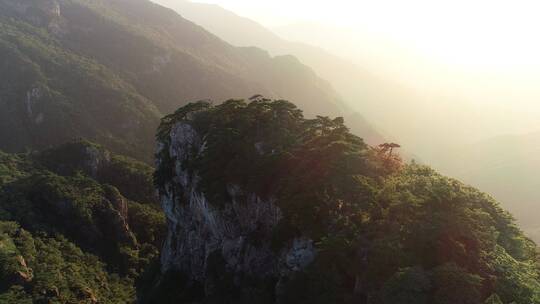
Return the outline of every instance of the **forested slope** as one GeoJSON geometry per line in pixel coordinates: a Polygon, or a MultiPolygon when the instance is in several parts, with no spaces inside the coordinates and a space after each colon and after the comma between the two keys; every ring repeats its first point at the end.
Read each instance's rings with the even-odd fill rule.
{"type": "Polygon", "coordinates": [[[456,180],[444,177],[428,167],[402,163],[392,150],[369,147],[359,138],[351,134],[341,118],[320,117],[308,119],[290,102],[260,99],[252,101],[230,100],[218,106],[202,102],[188,105],[163,119],[158,134],[159,144],[156,182],[168,223],[168,231],[161,258],[162,274],[155,279],[156,285],[146,300],[151,303],[457,303],[540,303],[540,287],[536,245],[524,236],[510,215],[489,196],[456,180]]]}
{"type": "Polygon", "coordinates": [[[152,168],[135,160],[113,154],[99,146],[86,142],[73,142],[43,152],[20,156],[0,153],[0,303],[132,303],[136,298],[135,282],[159,255],[165,228],[165,219],[157,203],[152,184],[152,168]]]}
{"type": "Polygon", "coordinates": [[[278,98],[284,96],[298,100],[310,114],[325,113],[336,115],[339,111],[339,97],[327,83],[291,56],[271,57],[262,49],[233,47],[170,10],[145,0],[1,0],[0,5],[0,74],[10,76],[0,78],[0,148],[12,152],[55,145],[80,137],[102,144],[114,151],[150,161],[153,147],[153,134],[161,116],[192,100],[209,99],[223,99],[231,96],[248,97],[259,93],[278,98]]]}

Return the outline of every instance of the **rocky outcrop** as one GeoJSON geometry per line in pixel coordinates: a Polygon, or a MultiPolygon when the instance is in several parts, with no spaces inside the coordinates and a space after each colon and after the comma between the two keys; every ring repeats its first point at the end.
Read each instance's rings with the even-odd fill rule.
{"type": "Polygon", "coordinates": [[[9,286],[15,285],[26,286],[32,282],[34,276],[33,271],[27,264],[23,256],[18,254],[19,252],[14,248],[13,239],[9,238],[6,238],[0,241],[0,256],[2,257],[0,260],[0,269],[2,270],[0,273],[0,290],[3,290],[9,286]]]}
{"type": "Polygon", "coordinates": [[[33,110],[34,104],[38,102],[42,95],[41,89],[38,87],[34,87],[26,93],[25,105],[26,105],[27,110],[27,114],[30,118],[31,117],[35,114],[33,110]]]}
{"type": "Polygon", "coordinates": [[[79,171],[80,171],[97,180],[101,171],[106,167],[110,165],[111,157],[111,153],[100,146],[82,140],[67,143],[57,147],[46,150],[39,154],[38,157],[39,162],[52,171],[61,175],[72,175],[79,171]]]}
{"type": "Polygon", "coordinates": [[[30,122],[34,124],[38,125],[44,122],[45,118],[44,113],[40,111],[40,104],[44,96],[43,90],[38,84],[27,91],[24,99],[24,103],[26,110],[26,115],[30,122]]]}
{"type": "Polygon", "coordinates": [[[202,286],[206,297],[216,296],[226,288],[228,294],[237,293],[242,294],[241,298],[260,303],[262,297],[274,298],[279,293],[280,283],[283,279],[308,266],[315,259],[316,251],[312,241],[306,238],[296,238],[280,248],[271,247],[272,234],[283,216],[275,198],[263,198],[255,193],[246,192],[240,185],[230,184],[223,190],[227,194],[223,200],[211,199],[211,194],[203,192],[200,186],[201,179],[198,169],[188,166],[191,162],[204,152],[208,144],[204,134],[200,134],[187,120],[172,125],[168,134],[158,145],[157,167],[170,166],[174,169],[171,177],[158,188],[163,209],[168,220],[168,231],[161,258],[162,272],[179,272],[188,278],[188,286],[196,284],[202,286]],[[266,289],[273,290],[270,295],[254,291],[254,289],[266,289]]]}
{"type": "Polygon", "coordinates": [[[12,273],[11,276],[11,284],[13,285],[17,285],[24,286],[32,281],[33,277],[33,273],[32,269],[28,267],[26,262],[23,256],[18,255],[15,259],[18,270],[12,273]]]}
{"type": "Polygon", "coordinates": [[[128,223],[128,207],[127,200],[120,194],[116,188],[107,186],[105,188],[105,197],[111,204],[112,208],[103,210],[101,218],[103,223],[102,231],[105,233],[109,232],[109,238],[112,238],[111,242],[114,242],[122,244],[126,244],[133,247],[137,246],[137,242],[134,235],[130,229],[128,223]]]}
{"type": "MultiPolygon", "coordinates": [[[[153,168],[148,164],[126,157],[111,152],[99,145],[83,140],[76,140],[35,154],[35,158],[38,162],[49,170],[59,175],[68,176],[81,172],[102,184],[106,184],[114,186],[129,200],[139,202],[150,203],[158,205],[157,196],[152,179],[153,168]]],[[[119,206],[118,210],[124,215],[127,210],[122,210],[123,206],[119,206]]]]}
{"type": "Polygon", "coordinates": [[[96,178],[98,174],[99,168],[110,161],[110,154],[106,151],[91,146],[87,146],[85,149],[85,156],[84,165],[88,172],[91,177],[96,178]]]}

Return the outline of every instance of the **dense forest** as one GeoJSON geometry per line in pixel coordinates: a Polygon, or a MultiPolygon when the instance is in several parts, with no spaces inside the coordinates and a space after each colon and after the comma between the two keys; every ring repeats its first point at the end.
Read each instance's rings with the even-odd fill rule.
{"type": "Polygon", "coordinates": [[[0,303],[129,303],[135,300],[135,282],[143,271],[155,263],[158,256],[165,230],[165,219],[154,194],[152,179],[153,169],[147,165],[129,158],[113,154],[99,146],[85,141],[77,141],[41,152],[21,155],[0,154],[0,282],[1,290],[0,303]]]}
{"type": "Polygon", "coordinates": [[[540,286],[536,246],[521,233],[510,215],[488,196],[455,180],[444,177],[427,167],[402,162],[394,151],[367,146],[362,139],[351,134],[341,118],[304,118],[301,111],[288,101],[271,101],[260,98],[252,101],[230,100],[216,107],[204,102],[191,104],[164,118],[157,134],[159,145],[157,172],[144,163],[112,153],[98,145],[81,140],[37,152],[0,155],[0,303],[132,303],[137,297],[141,303],[522,303],[540,303],[540,286]],[[207,246],[208,259],[200,276],[196,265],[197,243],[188,251],[177,246],[193,233],[207,246]],[[191,212],[199,192],[215,222],[233,225],[220,233],[220,223],[212,233],[208,223],[191,212]],[[277,213],[230,213],[229,210],[255,210],[266,204],[277,213]],[[153,179],[159,191],[163,211],[155,194],[153,179]]]}

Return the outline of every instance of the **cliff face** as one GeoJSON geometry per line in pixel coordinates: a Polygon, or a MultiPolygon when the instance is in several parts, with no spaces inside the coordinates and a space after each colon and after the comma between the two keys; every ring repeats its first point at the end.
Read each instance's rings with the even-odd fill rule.
{"type": "MultiPolygon", "coordinates": [[[[159,143],[158,155],[166,155],[174,169],[174,175],[160,187],[159,193],[163,208],[168,220],[168,232],[161,259],[162,272],[178,271],[187,276],[190,284],[200,284],[203,288],[205,297],[212,297],[227,285],[233,284],[232,289],[243,294],[242,298],[261,301],[265,298],[272,298],[271,293],[279,295],[281,283],[286,280],[292,273],[303,269],[311,263],[317,254],[312,240],[304,237],[295,238],[279,248],[271,247],[272,233],[283,217],[282,210],[277,206],[275,197],[263,198],[256,193],[246,191],[242,186],[232,183],[227,184],[225,191],[225,201],[212,201],[199,187],[201,178],[197,168],[188,168],[190,163],[206,150],[208,143],[205,134],[198,133],[188,120],[178,122],[172,126],[166,140],[159,143]],[[261,294],[261,290],[268,292],[261,294]]],[[[158,167],[162,165],[164,158],[158,158],[158,167]]]]}

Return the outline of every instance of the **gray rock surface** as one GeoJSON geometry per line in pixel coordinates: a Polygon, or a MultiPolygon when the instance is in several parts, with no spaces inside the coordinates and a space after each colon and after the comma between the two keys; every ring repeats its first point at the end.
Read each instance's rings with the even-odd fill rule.
{"type": "MultiPolygon", "coordinates": [[[[219,276],[224,273],[230,276],[234,285],[239,289],[256,281],[272,280],[277,282],[297,271],[305,269],[315,258],[316,250],[311,240],[304,238],[294,239],[281,248],[272,248],[271,243],[273,230],[282,218],[282,213],[274,198],[264,199],[254,193],[246,193],[240,185],[229,184],[226,190],[228,195],[226,201],[210,201],[208,195],[199,189],[200,178],[197,169],[187,168],[186,164],[204,150],[205,144],[204,136],[200,134],[187,122],[180,122],[173,126],[166,141],[158,144],[158,155],[166,150],[174,166],[174,177],[159,189],[160,199],[168,221],[168,231],[161,258],[162,272],[178,271],[187,276],[189,280],[203,285],[207,294],[211,294],[219,282],[219,276]]],[[[275,289],[280,288],[276,282],[275,289]]],[[[158,159],[158,165],[163,161],[158,159]]]]}

